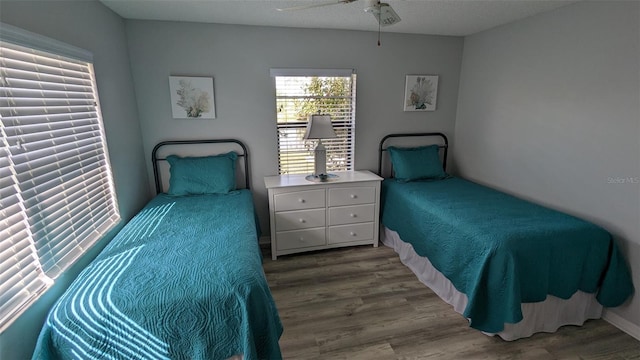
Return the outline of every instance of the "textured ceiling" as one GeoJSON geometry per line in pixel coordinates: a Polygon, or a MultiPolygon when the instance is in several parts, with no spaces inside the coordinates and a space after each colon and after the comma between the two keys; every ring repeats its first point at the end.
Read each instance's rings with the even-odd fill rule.
{"type": "MultiPolygon", "coordinates": [[[[100,0],[107,6],[126,19],[162,20],[289,27],[378,31],[377,22],[373,16],[364,12],[368,1],[360,0],[350,3],[292,11],[279,11],[275,9],[328,2],[332,0],[297,0],[293,1],[271,0],[100,0]]],[[[461,36],[468,35],[572,3],[577,0],[390,0],[386,0],[403,20],[391,26],[382,28],[383,32],[411,33],[461,36]]]]}

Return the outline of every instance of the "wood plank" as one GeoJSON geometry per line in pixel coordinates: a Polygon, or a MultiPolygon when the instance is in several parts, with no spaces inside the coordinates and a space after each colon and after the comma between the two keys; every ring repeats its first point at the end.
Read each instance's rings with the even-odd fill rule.
{"type": "Polygon", "coordinates": [[[496,337],[489,337],[468,326],[468,321],[416,279],[415,275],[401,263],[393,250],[386,247],[358,246],[281,257],[276,261],[271,261],[268,247],[263,247],[265,271],[285,329],[280,344],[285,359],[436,359],[441,360],[474,359],[590,359],[594,360],[607,359],[640,360],[640,342],[602,320],[590,320],[582,326],[564,326],[554,334],[540,333],[529,338],[508,342],[496,337]]]}

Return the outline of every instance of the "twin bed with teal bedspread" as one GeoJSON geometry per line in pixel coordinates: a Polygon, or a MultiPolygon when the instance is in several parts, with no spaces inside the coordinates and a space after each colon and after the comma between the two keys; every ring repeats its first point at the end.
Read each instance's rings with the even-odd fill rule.
{"type": "Polygon", "coordinates": [[[396,250],[405,264],[426,284],[470,321],[470,326],[489,334],[496,334],[507,340],[529,336],[538,331],[554,331],[560,326],[568,324],[578,325],[590,318],[600,317],[602,308],[622,305],[633,294],[634,289],[628,267],[619,249],[608,232],[600,227],[583,220],[445,173],[448,141],[443,133],[421,133],[417,134],[393,134],[385,136],[380,143],[379,173],[382,174],[383,152],[388,151],[395,176],[383,181],[381,197],[382,205],[382,223],[389,238],[383,241],[396,250]],[[384,147],[386,141],[407,137],[437,138],[439,144],[408,148],[384,147]]]}
{"type": "Polygon", "coordinates": [[[442,180],[406,182],[390,179],[383,181],[383,225],[397,232],[403,241],[410,243],[418,254],[429,259],[435,268],[448,278],[456,288],[467,296],[468,302],[463,315],[470,320],[472,327],[486,332],[495,333],[502,331],[505,323],[516,323],[522,320],[521,303],[542,301],[550,294],[562,299],[568,299],[578,290],[597,294],[597,299],[603,306],[617,306],[624,302],[634,290],[623,258],[608,232],[598,226],[566,214],[543,207],[460,178],[451,177],[442,180]]]}
{"type": "Polygon", "coordinates": [[[225,359],[241,353],[245,359],[280,359],[278,341],[282,328],[263,271],[257,236],[252,197],[248,190],[237,190],[230,193],[176,197],[160,194],[126,225],[102,252],[81,274],[52,310],[41,333],[34,358],[39,359],[77,358],[82,359],[225,359]]]}
{"type": "MultiPolygon", "coordinates": [[[[171,185],[167,194],[161,192],[143,208],[81,273],[50,311],[40,335],[33,357],[39,359],[281,359],[278,342],[283,329],[262,268],[262,258],[258,243],[258,233],[252,194],[248,189],[236,190],[234,181],[237,155],[233,153],[197,158],[180,158],[173,156],[157,160],[155,147],[153,161],[168,161],[171,165],[171,185]]],[[[243,144],[246,181],[248,186],[246,149],[243,144]]],[[[228,140],[207,140],[206,143],[226,143],[228,140]]],[[[176,141],[180,144],[202,143],[202,141],[176,141]]],[[[156,170],[156,183],[159,191],[159,178],[156,170]]]]}

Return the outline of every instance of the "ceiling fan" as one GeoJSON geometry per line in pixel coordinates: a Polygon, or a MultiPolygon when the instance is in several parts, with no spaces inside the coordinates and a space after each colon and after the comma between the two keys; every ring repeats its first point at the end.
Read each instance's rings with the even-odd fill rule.
{"type": "MultiPolygon", "coordinates": [[[[401,19],[398,15],[388,3],[384,3],[378,0],[365,0],[366,4],[364,11],[373,15],[379,23],[380,26],[389,26],[398,23],[401,19]]],[[[348,4],[359,0],[335,0],[328,2],[318,2],[313,4],[277,9],[279,11],[293,11],[341,4],[348,4]]]]}

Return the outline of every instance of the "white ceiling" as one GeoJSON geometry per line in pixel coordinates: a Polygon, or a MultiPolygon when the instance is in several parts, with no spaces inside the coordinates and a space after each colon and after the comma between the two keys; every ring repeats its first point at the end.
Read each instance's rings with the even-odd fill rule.
{"type": "MultiPolygon", "coordinates": [[[[340,29],[353,30],[378,31],[377,20],[370,14],[364,13],[367,1],[361,0],[346,4],[339,4],[302,10],[281,12],[275,9],[297,6],[330,2],[339,0],[143,0],[99,0],[125,19],[161,20],[251,25],[309,28],[340,29]]],[[[403,20],[391,26],[382,28],[383,32],[411,33],[462,36],[468,35],[566,5],[577,0],[386,0],[403,20]]]]}

